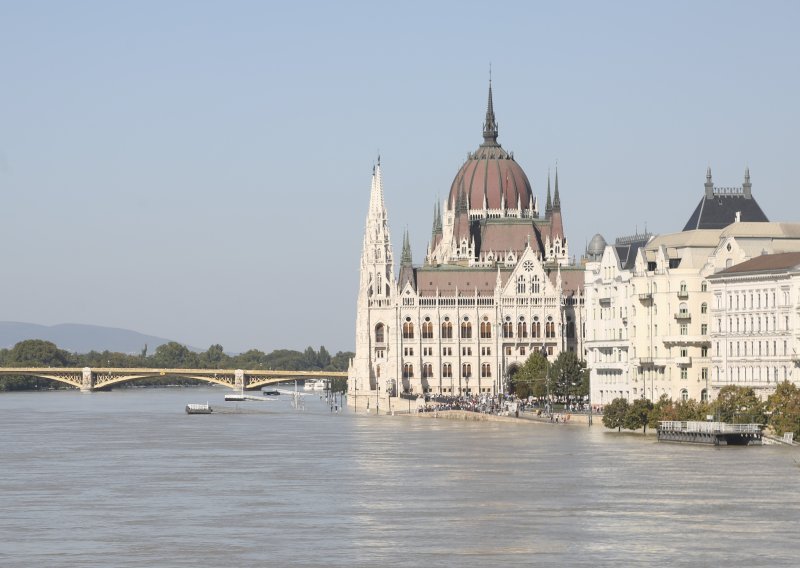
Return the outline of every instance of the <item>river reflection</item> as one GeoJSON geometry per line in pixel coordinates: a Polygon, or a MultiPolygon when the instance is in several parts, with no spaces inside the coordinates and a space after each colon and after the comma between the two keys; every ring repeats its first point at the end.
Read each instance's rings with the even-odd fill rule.
{"type": "Polygon", "coordinates": [[[799,547],[795,522],[800,518],[800,495],[797,491],[799,451],[780,447],[722,448],[656,443],[654,437],[606,432],[598,426],[479,423],[332,412],[314,396],[299,413],[285,400],[256,403],[222,405],[223,389],[185,389],[133,389],[87,394],[72,392],[8,393],[0,395],[0,430],[3,434],[0,530],[0,566],[485,566],[489,565],[606,566],[646,565],[683,566],[795,566],[799,547]],[[187,402],[206,402],[230,412],[188,417],[182,410],[187,402]]]}

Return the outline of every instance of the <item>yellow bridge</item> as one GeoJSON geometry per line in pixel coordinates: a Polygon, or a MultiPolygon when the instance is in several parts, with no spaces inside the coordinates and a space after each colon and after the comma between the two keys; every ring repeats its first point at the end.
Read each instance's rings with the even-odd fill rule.
{"type": "Polygon", "coordinates": [[[40,377],[67,384],[86,392],[108,387],[118,384],[142,379],[172,376],[189,378],[225,386],[235,390],[254,389],[262,386],[296,379],[346,377],[347,372],[328,371],[247,370],[147,368],[74,368],[0,367],[0,375],[19,375],[40,377]]]}

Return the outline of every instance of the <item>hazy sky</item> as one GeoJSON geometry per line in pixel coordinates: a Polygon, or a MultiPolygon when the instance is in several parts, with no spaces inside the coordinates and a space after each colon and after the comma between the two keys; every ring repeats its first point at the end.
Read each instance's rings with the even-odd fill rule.
{"type": "Polygon", "coordinates": [[[564,223],[572,254],[580,256],[594,232],[612,238],[646,228],[654,232],[680,231],[702,195],[706,167],[711,165],[716,185],[739,186],[749,165],[756,198],[770,219],[800,221],[798,138],[800,131],[800,2],[256,2],[220,1],[40,2],[0,0],[0,167],[2,266],[0,320],[50,324],[76,322],[134,329],[200,347],[220,342],[228,351],[325,346],[331,351],[353,349],[358,267],[373,162],[380,151],[389,219],[398,260],[404,229],[409,229],[415,263],[423,261],[436,200],[445,198],[462,161],[480,144],[490,62],[500,143],[515,154],[543,204],[548,169],[558,163],[564,223]]]}

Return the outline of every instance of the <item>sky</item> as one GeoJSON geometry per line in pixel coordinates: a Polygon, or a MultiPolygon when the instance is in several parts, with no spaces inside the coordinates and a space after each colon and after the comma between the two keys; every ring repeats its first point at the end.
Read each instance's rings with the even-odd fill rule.
{"type": "Polygon", "coordinates": [[[449,2],[41,1],[0,1],[0,259],[0,320],[43,324],[82,323],[132,329],[204,349],[217,342],[230,352],[326,346],[329,351],[353,350],[359,261],[373,164],[381,156],[386,203],[396,258],[408,229],[415,265],[424,261],[436,201],[445,199],[457,170],[482,140],[490,64],[500,142],[524,169],[543,204],[548,172],[558,166],[563,218],[571,254],[579,258],[595,232],[608,240],[646,230],[656,233],[680,231],[703,194],[706,168],[710,166],[717,186],[740,186],[749,166],[755,197],[771,221],[800,221],[798,138],[800,131],[800,2],[449,2]]]}

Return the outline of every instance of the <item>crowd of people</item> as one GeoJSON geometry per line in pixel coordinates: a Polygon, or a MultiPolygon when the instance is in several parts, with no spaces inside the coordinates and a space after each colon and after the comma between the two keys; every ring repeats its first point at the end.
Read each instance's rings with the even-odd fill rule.
{"type": "MultiPolygon", "coordinates": [[[[418,413],[451,410],[458,410],[499,415],[507,415],[512,414],[517,416],[524,412],[533,412],[540,416],[544,414],[554,420],[564,421],[572,413],[582,413],[589,412],[590,407],[587,401],[568,401],[558,405],[562,411],[556,414],[553,407],[549,403],[530,397],[523,399],[518,398],[514,395],[503,394],[493,395],[450,396],[441,394],[439,395],[426,395],[423,403],[418,406],[418,413]]],[[[593,413],[601,413],[603,408],[592,404],[591,409],[593,413]]]]}

